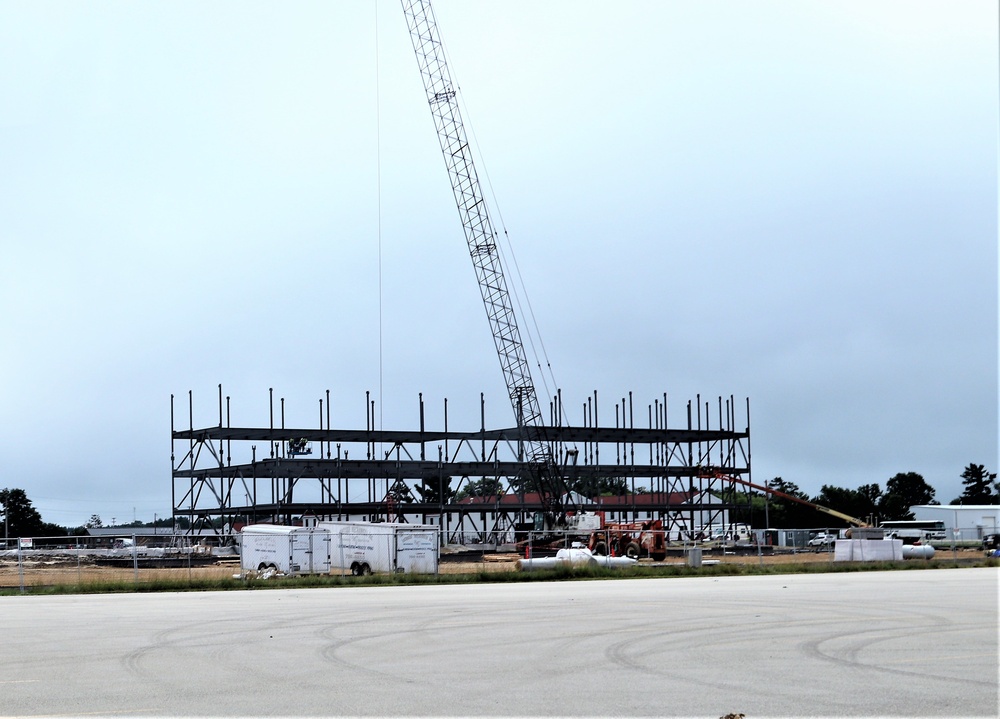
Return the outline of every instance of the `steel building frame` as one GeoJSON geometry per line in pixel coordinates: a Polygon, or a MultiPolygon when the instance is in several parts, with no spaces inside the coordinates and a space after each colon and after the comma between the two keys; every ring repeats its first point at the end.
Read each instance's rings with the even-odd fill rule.
{"type": "Polygon", "coordinates": [[[550,403],[551,423],[546,427],[485,428],[486,400],[480,395],[481,428],[473,432],[448,429],[448,403],[445,399],[444,430],[426,429],[423,396],[419,397],[420,427],[410,431],[376,429],[374,401],[366,394],[367,419],[365,430],[331,429],[329,390],[320,402],[319,428],[285,428],[283,398],[279,426],[275,426],[273,389],[269,424],[264,427],[231,427],[228,396],[224,401],[220,384],[218,426],[195,428],[192,392],[188,392],[188,429],[175,428],[175,397],[171,394],[172,476],[172,511],[175,519],[187,518],[191,532],[211,530],[226,539],[241,522],[297,523],[305,517],[431,522],[445,528],[450,542],[462,534],[496,542],[511,541],[514,531],[530,529],[543,504],[525,480],[533,466],[523,447],[543,436],[567,482],[590,478],[624,479],[629,491],[613,499],[576,498],[579,511],[615,510],[620,519],[661,518],[666,529],[695,527],[695,515],[720,517],[736,508],[729,493],[737,488],[724,476],[751,479],[749,399],[739,429],[734,397],[718,398],[716,411],[699,397],[686,403],[686,428],[667,428],[667,394],[649,404],[647,427],[635,426],[632,393],[615,402],[615,427],[599,425],[597,392],[583,404],[583,425],[565,423],[560,392],[550,403]],[[415,491],[416,485],[457,479],[454,491],[483,478],[498,481],[503,494],[454,502],[422,502],[415,491]],[[718,498],[710,503],[691,503],[708,491],[718,498]]]}

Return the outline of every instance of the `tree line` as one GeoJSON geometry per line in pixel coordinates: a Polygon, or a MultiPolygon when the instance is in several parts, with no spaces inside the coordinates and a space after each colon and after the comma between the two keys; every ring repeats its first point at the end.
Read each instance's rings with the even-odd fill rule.
{"type": "MultiPolygon", "coordinates": [[[[794,484],[777,477],[765,484],[770,489],[820,505],[864,521],[874,526],[883,521],[911,520],[915,518],[909,507],[916,505],[937,505],[936,492],[918,472],[897,473],[887,481],[884,490],[876,483],[863,485],[855,489],[823,485],[819,494],[811,497],[794,484]]],[[[725,499],[743,510],[741,519],[755,528],[796,528],[831,525],[842,523],[830,515],[794,501],[757,491],[745,492],[735,489],[726,493],[725,499]]],[[[988,472],[984,465],[970,463],[961,474],[963,493],[951,501],[949,505],[963,505],[1000,504],[1000,484],[995,473],[988,472]]]]}
{"type": "MultiPolygon", "coordinates": [[[[811,498],[795,484],[776,477],[765,485],[770,489],[830,508],[872,524],[882,521],[914,519],[909,506],[925,504],[938,504],[935,491],[920,474],[913,472],[898,473],[887,481],[884,490],[877,484],[867,484],[853,490],[824,484],[819,494],[811,498]]],[[[756,528],[798,528],[835,524],[829,515],[793,501],[754,490],[747,492],[734,487],[724,492],[720,498],[737,506],[738,519],[756,528]]],[[[22,488],[0,489],[0,512],[3,516],[5,537],[28,537],[86,535],[89,528],[104,526],[99,515],[94,514],[84,526],[71,528],[44,521],[22,488]]],[[[465,482],[457,491],[452,488],[450,476],[439,479],[427,479],[416,485],[416,498],[403,483],[394,484],[395,500],[401,502],[449,503],[471,497],[489,497],[504,494],[500,479],[486,478],[465,482]]],[[[949,503],[955,505],[1000,504],[1000,481],[984,465],[969,463],[961,474],[963,493],[949,503]]],[[[585,496],[619,496],[630,493],[625,478],[589,478],[570,484],[570,488],[585,496]]],[[[173,527],[183,530],[189,527],[187,519],[166,517],[154,522],[135,522],[115,525],[122,528],[173,527]]]]}
{"type": "MultiPolygon", "coordinates": [[[[1,528],[4,538],[35,537],[85,536],[89,528],[104,526],[99,515],[94,514],[86,524],[76,527],[68,527],[44,521],[24,490],[19,488],[5,488],[0,491],[0,513],[3,523],[1,528]]],[[[168,517],[151,522],[134,521],[130,523],[113,525],[120,528],[161,527],[174,527],[174,520],[168,517]]],[[[179,528],[186,528],[190,525],[185,518],[178,518],[177,523],[179,528]]]]}
{"type": "MultiPolygon", "coordinates": [[[[939,504],[934,488],[918,472],[897,473],[887,481],[884,490],[877,482],[854,489],[823,485],[819,494],[810,496],[793,483],[777,477],[765,484],[769,489],[829,508],[874,525],[881,521],[914,519],[910,506],[925,504],[939,504]]],[[[735,486],[720,493],[720,499],[737,507],[735,521],[745,523],[755,528],[799,528],[840,524],[841,520],[802,504],[776,495],[735,486]]],[[[412,488],[403,483],[396,483],[390,492],[394,501],[401,504],[415,501],[430,504],[446,504],[471,498],[496,499],[505,494],[504,483],[499,479],[490,477],[460,481],[456,490],[450,476],[423,480],[412,488]]],[[[995,473],[989,473],[982,464],[969,464],[962,473],[963,493],[950,504],[1000,504],[1000,484],[995,473]]],[[[586,497],[621,496],[632,493],[624,477],[589,477],[568,481],[568,488],[586,497]]],[[[636,493],[647,491],[636,488],[636,493]]]]}

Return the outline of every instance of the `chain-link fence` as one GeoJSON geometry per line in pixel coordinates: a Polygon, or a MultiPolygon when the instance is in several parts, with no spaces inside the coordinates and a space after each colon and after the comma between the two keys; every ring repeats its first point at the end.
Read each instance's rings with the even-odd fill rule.
{"type": "Polygon", "coordinates": [[[0,589],[18,589],[23,592],[42,587],[99,585],[108,589],[153,584],[182,587],[257,577],[294,576],[311,574],[348,576],[378,573],[436,573],[441,549],[440,535],[436,528],[385,524],[332,523],[319,528],[286,527],[250,528],[229,539],[178,534],[53,537],[0,539],[0,589]]]}
{"type": "Polygon", "coordinates": [[[180,535],[161,535],[153,537],[123,534],[115,537],[67,536],[0,540],[0,589],[20,588],[22,592],[34,587],[97,584],[113,587],[117,584],[134,585],[156,581],[182,584],[231,576],[240,569],[237,546],[216,540],[180,535]]]}
{"type": "MultiPolygon", "coordinates": [[[[665,531],[626,528],[557,532],[441,532],[437,527],[333,523],[321,528],[283,527],[261,534],[247,530],[228,540],[212,536],[123,534],[112,537],[83,536],[0,539],[0,589],[30,592],[33,588],[96,585],[110,589],[153,584],[181,587],[261,577],[313,574],[346,576],[379,573],[449,574],[514,571],[524,568],[524,559],[562,558],[565,563],[591,563],[612,567],[701,566],[724,563],[749,565],[834,562],[836,542],[844,530],[763,530],[699,533],[692,538],[665,531]],[[635,562],[609,562],[603,558],[627,558],[635,562]],[[571,549],[586,550],[569,555],[571,549]]],[[[980,559],[986,550],[1000,549],[1000,538],[993,528],[974,527],[900,538],[906,544],[931,545],[938,559],[980,559]]]]}
{"type": "MultiPolygon", "coordinates": [[[[836,552],[837,541],[849,538],[848,529],[750,529],[740,525],[694,532],[683,532],[643,528],[643,523],[621,523],[616,526],[588,532],[526,532],[515,542],[496,545],[493,551],[503,553],[515,552],[525,558],[557,557],[560,551],[574,547],[585,548],[596,557],[623,557],[633,559],[642,566],[673,565],[701,566],[721,563],[751,565],[830,562],[839,561],[836,552]]],[[[946,531],[886,532],[883,539],[896,539],[906,546],[923,546],[927,550],[921,553],[906,551],[903,556],[924,558],[978,559],[998,541],[992,528],[973,527],[946,531]]],[[[494,545],[465,545],[481,546],[487,553],[494,545]]]]}

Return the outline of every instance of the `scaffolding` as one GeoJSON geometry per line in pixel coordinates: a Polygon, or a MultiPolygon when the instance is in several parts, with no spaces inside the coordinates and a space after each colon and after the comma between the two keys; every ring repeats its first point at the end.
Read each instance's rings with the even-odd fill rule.
{"type": "Polygon", "coordinates": [[[449,428],[447,398],[442,430],[425,427],[425,400],[420,394],[418,430],[377,429],[375,403],[367,392],[365,429],[332,429],[330,393],[320,399],[318,428],[285,427],[285,399],[280,400],[280,418],[276,425],[274,391],[269,389],[270,417],[267,426],[233,427],[230,421],[230,400],[219,385],[218,425],[195,428],[193,393],[188,391],[188,429],[176,428],[175,395],[171,395],[172,514],[190,532],[216,534],[225,541],[244,524],[265,522],[289,525],[323,520],[406,521],[441,526],[446,541],[460,543],[466,538],[498,543],[515,541],[517,533],[534,530],[545,505],[527,480],[535,465],[525,456],[524,445],[541,440],[548,444],[578,512],[601,512],[614,521],[662,520],[665,531],[682,533],[721,523],[736,510],[734,485],[726,476],[751,480],[749,399],[739,415],[734,397],[718,397],[715,410],[699,396],[685,404],[684,428],[668,428],[667,393],[647,404],[645,426],[637,426],[632,393],[614,401],[615,426],[600,425],[596,390],[583,404],[582,424],[567,423],[560,392],[550,401],[550,423],[543,427],[485,428],[486,400],[480,395],[480,429],[460,432],[449,428]]]}

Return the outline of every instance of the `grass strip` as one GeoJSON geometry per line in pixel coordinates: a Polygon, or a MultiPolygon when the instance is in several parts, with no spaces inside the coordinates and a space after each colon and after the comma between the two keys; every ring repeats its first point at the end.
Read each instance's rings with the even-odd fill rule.
{"type": "MultiPolygon", "coordinates": [[[[416,574],[380,574],[364,576],[315,575],[241,579],[230,577],[187,579],[183,578],[156,578],[139,582],[133,580],[95,581],[25,587],[25,594],[45,595],[209,591],[255,591],[272,589],[473,584],[493,584],[519,582],[582,581],[657,578],[780,575],[886,571],[932,570],[966,567],[998,567],[1000,559],[984,558],[973,562],[946,560],[914,560],[883,562],[822,562],[802,564],[766,565],[720,563],[696,568],[684,566],[635,566],[618,569],[584,565],[559,567],[547,570],[500,572],[481,570],[467,573],[430,575],[416,574]]],[[[0,596],[23,594],[18,587],[0,589],[0,596]]]]}

